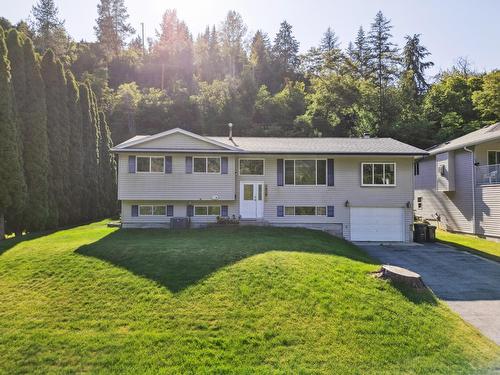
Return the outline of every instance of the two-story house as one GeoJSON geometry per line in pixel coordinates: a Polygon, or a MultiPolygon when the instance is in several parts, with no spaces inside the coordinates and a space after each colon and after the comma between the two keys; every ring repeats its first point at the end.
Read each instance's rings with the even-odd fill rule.
{"type": "Polygon", "coordinates": [[[235,216],[247,221],[279,226],[300,226],[325,230],[351,240],[366,241],[411,241],[413,216],[413,168],[415,156],[427,155],[425,151],[389,138],[280,138],[258,137],[214,137],[202,136],[178,128],[149,136],[137,136],[112,148],[118,156],[118,198],[121,202],[122,227],[168,227],[171,217],[189,217],[194,227],[217,221],[217,216],[235,216]]]}
{"type": "Polygon", "coordinates": [[[496,123],[434,147],[428,150],[430,155],[417,161],[414,168],[415,178],[415,200],[414,204],[416,215],[429,220],[437,220],[439,225],[448,230],[453,231],[479,235],[496,239],[500,239],[500,123],[496,123]]]}

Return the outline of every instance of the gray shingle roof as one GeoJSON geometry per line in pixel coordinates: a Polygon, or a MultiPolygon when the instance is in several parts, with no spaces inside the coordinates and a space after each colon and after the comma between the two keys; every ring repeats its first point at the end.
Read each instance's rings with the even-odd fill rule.
{"type": "Polygon", "coordinates": [[[296,138],[274,137],[233,137],[232,141],[225,137],[206,137],[208,138],[223,143],[237,147],[247,152],[256,153],[326,153],[349,154],[394,154],[417,155],[427,155],[426,151],[417,148],[390,138],[296,138]]]}
{"type": "Polygon", "coordinates": [[[134,151],[145,151],[160,152],[164,151],[179,152],[185,151],[194,152],[201,151],[206,152],[210,150],[193,150],[158,148],[152,149],[136,147],[142,143],[175,133],[179,133],[212,143],[224,149],[217,148],[212,151],[233,153],[294,154],[347,154],[414,155],[427,155],[428,152],[390,138],[317,138],[257,137],[235,137],[231,140],[227,137],[201,136],[179,128],[175,128],[164,132],[149,136],[145,135],[136,136],[114,147],[112,151],[119,152],[134,151]]]}
{"type": "Polygon", "coordinates": [[[470,146],[478,144],[497,139],[500,139],[500,122],[482,128],[473,132],[467,134],[463,136],[430,148],[428,150],[431,155],[454,150],[461,148],[470,146]]]}

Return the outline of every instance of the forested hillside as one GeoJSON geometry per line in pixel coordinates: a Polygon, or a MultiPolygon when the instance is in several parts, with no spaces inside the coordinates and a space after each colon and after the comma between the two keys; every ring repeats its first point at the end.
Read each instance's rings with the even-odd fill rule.
{"type": "Polygon", "coordinates": [[[87,22],[94,27],[97,42],[75,41],[69,34],[53,0],[38,0],[34,5],[28,22],[0,18],[0,25],[6,30],[2,52],[1,112],[3,153],[1,174],[10,182],[1,186],[0,205],[13,229],[51,227],[103,215],[113,205],[108,194],[113,191],[113,161],[108,152],[110,136],[115,144],[137,134],[150,134],[177,127],[208,135],[226,135],[228,122],[234,123],[234,135],[271,136],[341,136],[356,137],[368,132],[371,136],[389,136],[419,147],[426,147],[459,136],[500,119],[500,71],[476,72],[467,59],[457,57],[457,64],[431,78],[427,72],[433,65],[431,52],[422,45],[419,30],[406,37],[404,45],[394,44],[391,21],[380,11],[370,25],[361,25],[351,41],[339,41],[332,26],[318,37],[318,45],[301,55],[292,25],[283,20],[277,34],[272,36],[261,30],[250,33],[240,14],[230,10],[224,20],[216,20],[200,35],[192,35],[187,24],[179,19],[175,10],[166,9],[154,37],[146,40],[132,27],[124,0],[99,0],[97,20],[87,22]]]}

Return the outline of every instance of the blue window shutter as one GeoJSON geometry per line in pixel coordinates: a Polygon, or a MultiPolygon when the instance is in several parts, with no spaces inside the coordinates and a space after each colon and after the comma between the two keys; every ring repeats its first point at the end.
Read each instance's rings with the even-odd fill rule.
{"type": "Polygon", "coordinates": [[[334,206],[327,206],[327,216],[330,217],[334,217],[334,206]]]}
{"type": "Polygon", "coordinates": [[[221,216],[226,217],[228,216],[228,206],[226,205],[222,205],[221,208],[221,216]]]}
{"type": "Polygon", "coordinates": [[[129,173],[136,173],[136,156],[130,155],[129,155],[128,159],[129,173]]]}
{"type": "Polygon", "coordinates": [[[194,212],[194,206],[192,205],[187,205],[187,215],[188,217],[192,217],[194,212]]]}
{"type": "Polygon", "coordinates": [[[169,216],[173,216],[174,208],[174,206],[172,205],[167,205],[166,208],[166,215],[169,216]]]}
{"type": "Polygon", "coordinates": [[[283,176],[283,159],[277,159],[277,186],[283,186],[284,179],[283,176]]]}
{"type": "Polygon", "coordinates": [[[279,217],[283,217],[284,215],[284,206],[277,206],[277,216],[279,217]]]}
{"type": "Polygon", "coordinates": [[[172,156],[165,156],[165,173],[168,174],[172,173],[172,156]]]}
{"type": "Polygon", "coordinates": [[[226,157],[221,157],[221,174],[228,174],[228,158],[226,157]]]}
{"type": "Polygon", "coordinates": [[[334,186],[334,159],[328,159],[327,162],[327,185],[330,186],[334,186]]]}
{"type": "Polygon", "coordinates": [[[131,216],[133,217],[137,217],[138,215],[138,205],[132,205],[131,208],[131,216]]]}
{"type": "Polygon", "coordinates": [[[186,156],[185,161],[185,173],[187,174],[191,174],[192,172],[192,157],[190,156],[186,156]]]}

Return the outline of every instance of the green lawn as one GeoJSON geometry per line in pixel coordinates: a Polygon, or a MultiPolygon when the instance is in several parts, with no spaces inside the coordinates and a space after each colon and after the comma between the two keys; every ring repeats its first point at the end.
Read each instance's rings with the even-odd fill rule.
{"type": "Polygon", "coordinates": [[[370,276],[379,267],[352,245],[323,233],[299,229],[236,227],[173,232],[160,230],[120,230],[108,228],[102,222],[24,240],[6,240],[0,246],[0,373],[159,373],[298,373],[381,374],[477,373],[486,370],[500,354],[499,348],[463,321],[429,293],[415,294],[370,276]]]}
{"type": "Polygon", "coordinates": [[[500,262],[500,242],[495,242],[480,238],[476,236],[453,233],[441,230],[436,230],[436,236],[439,241],[452,245],[460,249],[465,250],[490,259],[495,260],[500,262]]]}

